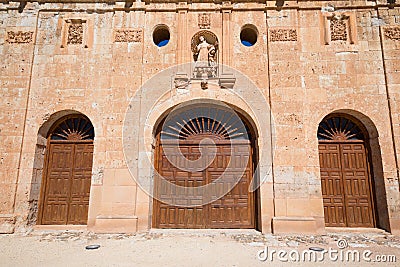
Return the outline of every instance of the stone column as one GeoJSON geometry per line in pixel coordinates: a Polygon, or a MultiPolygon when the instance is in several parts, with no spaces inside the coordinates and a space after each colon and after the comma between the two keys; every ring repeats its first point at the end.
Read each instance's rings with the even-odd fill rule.
{"type": "MultiPolygon", "coordinates": [[[[189,43],[187,39],[187,19],[188,7],[187,2],[179,2],[177,5],[178,18],[177,35],[178,42],[177,43],[177,64],[179,65],[183,64],[188,62],[189,59],[188,54],[189,47],[189,43]]],[[[178,69],[178,74],[182,75],[187,74],[181,65],[178,69]]]]}
{"type": "MultiPolygon", "coordinates": [[[[222,50],[222,64],[230,66],[231,64],[231,56],[232,58],[231,51],[231,34],[232,36],[231,29],[231,20],[232,6],[230,1],[226,1],[228,2],[223,2],[222,11],[222,42],[221,46],[222,50]]],[[[225,73],[224,69],[221,73],[225,73]]]]}

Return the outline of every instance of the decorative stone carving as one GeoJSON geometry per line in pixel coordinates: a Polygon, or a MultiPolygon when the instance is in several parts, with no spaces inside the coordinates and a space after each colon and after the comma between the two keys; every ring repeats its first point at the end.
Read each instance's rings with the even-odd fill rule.
{"type": "Polygon", "coordinates": [[[210,14],[206,13],[202,13],[198,15],[198,25],[200,29],[210,29],[211,22],[210,18],[210,14]]]}
{"type": "Polygon", "coordinates": [[[174,83],[175,84],[175,88],[180,89],[185,89],[189,84],[189,80],[186,78],[177,78],[179,77],[175,78],[174,83]]]}
{"type": "Polygon", "coordinates": [[[143,30],[141,29],[121,29],[115,31],[115,42],[142,42],[143,36],[143,30]]]}
{"type": "Polygon", "coordinates": [[[83,33],[84,33],[83,29],[83,25],[81,21],[77,22],[73,22],[68,25],[68,29],[67,44],[82,44],[83,42],[83,33]]]}
{"type": "Polygon", "coordinates": [[[213,78],[217,77],[218,69],[217,55],[218,49],[218,44],[217,37],[212,33],[208,31],[201,31],[193,36],[191,46],[195,63],[194,68],[193,74],[193,78],[213,78]]]}
{"type": "Polygon", "coordinates": [[[201,89],[204,90],[208,89],[208,83],[207,79],[203,79],[201,82],[201,89]]]}
{"type": "Polygon", "coordinates": [[[347,21],[346,17],[340,17],[334,16],[330,18],[330,25],[331,41],[347,41],[348,39],[347,26],[347,21]]]}
{"type": "Polygon", "coordinates": [[[30,32],[16,31],[8,31],[7,33],[7,37],[6,41],[9,43],[16,43],[20,44],[25,43],[31,43],[33,40],[33,32],[29,31],[30,32]]]}
{"type": "Polygon", "coordinates": [[[271,42],[284,41],[297,41],[297,33],[296,29],[271,29],[269,33],[270,33],[270,40],[271,42]]]}
{"type": "Polygon", "coordinates": [[[386,38],[387,39],[395,40],[396,41],[400,41],[400,26],[395,26],[397,27],[388,27],[384,29],[384,35],[386,38]]]}

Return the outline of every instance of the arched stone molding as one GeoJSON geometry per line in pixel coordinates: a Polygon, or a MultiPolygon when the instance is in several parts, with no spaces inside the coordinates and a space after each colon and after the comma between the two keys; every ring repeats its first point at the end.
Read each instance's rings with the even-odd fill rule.
{"type": "MultiPolygon", "coordinates": [[[[365,128],[368,134],[367,146],[370,158],[371,166],[370,174],[372,179],[374,190],[374,196],[376,216],[376,226],[387,231],[391,232],[391,223],[389,217],[391,218],[394,216],[389,216],[391,205],[398,205],[399,202],[397,181],[393,184],[393,178],[388,179],[387,175],[391,175],[391,171],[385,173],[383,165],[383,160],[380,143],[380,135],[377,127],[371,118],[371,117],[359,111],[351,109],[336,109],[320,117],[319,122],[314,124],[315,128],[315,140],[317,140],[316,135],[319,124],[326,116],[333,114],[345,114],[349,115],[360,122],[365,128]],[[396,199],[388,196],[397,196],[396,199]]],[[[385,133],[385,128],[380,131],[385,133]]],[[[318,144],[316,150],[318,155],[318,144]]]]}
{"type": "MultiPolygon", "coordinates": [[[[62,118],[71,115],[80,115],[86,117],[86,115],[78,111],[74,110],[61,110],[50,115],[40,127],[37,133],[37,139],[34,156],[33,163],[33,170],[31,184],[31,188],[29,194],[29,205],[27,223],[29,225],[35,225],[37,220],[38,212],[38,203],[40,196],[41,187],[43,175],[43,169],[45,165],[45,158],[48,142],[48,137],[53,126],[58,121],[62,118]]],[[[93,126],[92,120],[89,119],[93,126]]]]}
{"type": "MultiPolygon", "coordinates": [[[[145,83],[131,102],[126,115],[123,136],[125,157],[131,173],[142,187],[138,190],[136,214],[138,218],[138,230],[151,228],[151,199],[146,192],[152,193],[152,178],[154,174],[154,150],[155,140],[154,135],[156,127],[169,111],[174,107],[182,103],[195,103],[219,101],[233,108],[254,125],[251,126],[255,129],[259,154],[259,161],[256,173],[259,173],[261,184],[260,189],[262,232],[271,232],[271,220],[274,215],[273,202],[272,160],[274,140],[273,121],[268,107],[268,103],[260,90],[244,75],[232,69],[237,81],[233,89],[223,89],[216,83],[210,82],[207,90],[203,90],[199,81],[190,82],[187,89],[178,89],[173,87],[172,81],[177,72],[178,67],[174,67],[166,70],[156,75],[145,83]]],[[[185,67],[190,68],[190,63],[185,67]]]]}

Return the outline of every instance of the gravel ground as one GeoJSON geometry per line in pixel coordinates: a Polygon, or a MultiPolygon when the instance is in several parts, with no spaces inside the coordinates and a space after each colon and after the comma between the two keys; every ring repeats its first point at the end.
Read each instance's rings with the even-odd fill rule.
{"type": "Polygon", "coordinates": [[[97,234],[81,231],[35,231],[23,234],[0,235],[0,266],[155,266],[322,266],[400,266],[400,237],[382,233],[331,233],[324,235],[265,235],[258,233],[244,233],[224,231],[210,231],[198,232],[194,231],[180,232],[159,231],[133,235],[113,234],[97,234]],[[309,252],[314,247],[325,249],[325,255],[321,252],[313,252],[317,257],[317,262],[301,259],[303,251],[309,252]],[[396,256],[397,262],[374,262],[376,256],[391,255],[396,256]],[[360,261],[346,260],[346,255],[355,250],[360,254],[360,261]],[[278,259],[278,253],[273,254],[273,262],[270,258],[272,250],[277,251],[282,250],[281,257],[289,262],[283,262],[278,259]],[[86,245],[97,244],[101,247],[94,250],[86,250],[86,245]],[[368,250],[372,253],[367,255],[371,262],[362,259],[362,255],[368,250]],[[266,249],[269,256],[265,261],[261,261],[257,256],[264,257],[266,249]],[[338,240],[347,247],[339,249],[337,244],[338,240]],[[297,252],[300,256],[300,261],[295,261],[297,252]],[[338,254],[329,255],[333,248],[338,254]],[[324,255],[324,261],[318,260],[324,255]],[[341,261],[340,254],[344,255],[341,261]],[[339,257],[336,261],[335,255],[339,257]]]}

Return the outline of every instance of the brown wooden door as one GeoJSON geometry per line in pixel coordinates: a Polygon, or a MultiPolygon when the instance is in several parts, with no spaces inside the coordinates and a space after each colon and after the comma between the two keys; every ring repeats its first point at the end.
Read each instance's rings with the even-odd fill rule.
{"type": "Polygon", "coordinates": [[[92,142],[61,142],[50,142],[47,156],[48,160],[45,177],[43,199],[41,224],[86,224],[87,222],[91,177],[93,154],[93,146],[92,142]]]}
{"type": "Polygon", "coordinates": [[[374,227],[374,208],[372,198],[372,189],[368,163],[365,145],[363,141],[331,142],[326,142],[320,141],[319,148],[319,153],[322,191],[324,206],[325,221],[327,226],[334,227],[374,227]]]}
{"type": "MultiPolygon", "coordinates": [[[[173,184],[179,185],[191,188],[205,185],[217,180],[223,172],[225,178],[223,182],[218,183],[213,192],[206,192],[212,197],[219,195],[218,189],[223,191],[233,187],[226,195],[219,199],[208,204],[199,206],[193,206],[193,204],[202,203],[204,195],[200,193],[194,193],[190,195],[184,195],[169,187],[168,184],[162,184],[159,179],[155,178],[153,214],[153,227],[158,228],[255,228],[255,212],[254,193],[249,192],[249,185],[253,175],[252,166],[252,157],[247,154],[251,150],[249,141],[235,142],[232,146],[224,142],[217,142],[216,147],[216,155],[213,161],[205,170],[199,171],[184,171],[174,166],[166,156],[163,150],[169,145],[158,146],[156,168],[161,176],[173,184]],[[239,182],[235,185],[231,183],[240,177],[239,182]],[[229,163],[231,162],[229,170],[224,173],[229,163]],[[176,203],[180,205],[172,205],[169,203],[176,203]]],[[[188,142],[180,141],[179,146],[180,150],[185,157],[191,160],[197,160],[200,156],[199,144],[195,142],[188,142]]],[[[169,154],[170,157],[175,157],[174,155],[169,154]]]]}

